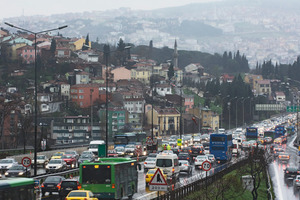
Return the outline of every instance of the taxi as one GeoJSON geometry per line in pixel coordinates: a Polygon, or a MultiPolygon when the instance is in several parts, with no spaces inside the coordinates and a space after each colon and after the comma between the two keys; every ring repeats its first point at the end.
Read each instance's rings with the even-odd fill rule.
{"type": "MultiPolygon", "coordinates": [[[[158,168],[153,168],[155,169],[149,169],[146,175],[145,181],[146,183],[146,185],[148,185],[155,173],[157,169],[158,168]]],[[[166,181],[167,181],[167,175],[163,173],[163,170],[161,170],[162,173],[166,181]]]]}
{"type": "Polygon", "coordinates": [[[61,158],[64,154],[64,152],[57,152],[53,154],[51,158],[52,159],[61,159],[61,158]]]}
{"type": "Polygon", "coordinates": [[[96,198],[92,192],[88,190],[75,190],[71,191],[66,197],[65,200],[98,200],[98,198],[96,198]]]}

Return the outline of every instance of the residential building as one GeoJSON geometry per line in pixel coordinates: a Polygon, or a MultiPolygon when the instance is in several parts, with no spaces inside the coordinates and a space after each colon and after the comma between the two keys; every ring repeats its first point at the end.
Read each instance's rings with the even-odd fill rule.
{"type": "Polygon", "coordinates": [[[84,60],[88,62],[98,62],[99,60],[99,55],[90,50],[86,51],[79,51],[77,54],[79,58],[84,60]]]}
{"type": "MultiPolygon", "coordinates": [[[[108,110],[108,133],[109,139],[111,142],[114,136],[121,132],[124,132],[125,126],[127,123],[128,125],[128,113],[126,109],[118,107],[109,107],[108,110]]],[[[99,109],[99,114],[101,122],[101,125],[99,126],[103,127],[103,130],[105,130],[106,116],[106,111],[105,109],[101,109],[100,111],[99,109]]]]}
{"type": "MultiPolygon", "coordinates": [[[[73,46],[72,51],[77,51],[82,49],[83,44],[85,44],[85,38],[79,38],[81,39],[75,38],[73,38],[71,43],[73,43],[74,47],[73,46]]],[[[89,41],[89,48],[91,48],[91,41],[89,41]]]]}
{"type": "Polygon", "coordinates": [[[131,78],[131,71],[127,69],[124,67],[120,67],[116,68],[112,70],[111,71],[112,75],[113,73],[113,81],[116,82],[120,80],[130,80],[131,78]]]}
{"type": "Polygon", "coordinates": [[[144,68],[139,68],[135,69],[132,69],[131,72],[131,77],[132,79],[136,79],[144,83],[145,84],[149,84],[150,82],[151,70],[144,68]]]}
{"type": "Polygon", "coordinates": [[[80,115],[78,116],[68,116],[61,118],[54,118],[53,122],[51,124],[51,139],[54,139],[56,144],[82,143],[87,143],[91,140],[101,139],[103,138],[100,134],[100,123],[96,122],[91,123],[91,121],[90,116],[84,116],[80,115]]]}
{"type": "Polygon", "coordinates": [[[286,101],[286,97],[284,93],[282,92],[275,92],[275,95],[276,103],[281,103],[286,101]]]}
{"type": "MultiPolygon", "coordinates": [[[[178,110],[174,108],[166,108],[154,107],[153,112],[153,122],[154,126],[158,126],[158,132],[157,136],[169,135],[178,134],[180,129],[180,114],[178,110]]],[[[152,109],[151,109],[146,113],[147,119],[148,126],[152,124],[152,109]]]]}
{"type": "Polygon", "coordinates": [[[257,87],[258,81],[263,80],[263,79],[262,75],[246,74],[244,78],[244,82],[250,84],[251,88],[253,90],[254,94],[257,87]]]}
{"type": "Polygon", "coordinates": [[[91,106],[95,101],[99,99],[99,84],[79,84],[71,86],[71,90],[70,94],[72,102],[74,102],[82,108],[87,108],[91,106]]]}
{"type": "Polygon", "coordinates": [[[271,87],[270,80],[261,80],[257,82],[257,86],[255,94],[258,95],[264,95],[271,96],[271,87]]]}
{"type": "Polygon", "coordinates": [[[185,111],[188,112],[188,110],[192,109],[194,106],[194,96],[192,95],[185,95],[183,96],[184,100],[184,103],[185,111]]]}
{"type": "Polygon", "coordinates": [[[90,81],[90,74],[87,72],[82,71],[77,73],[76,74],[75,76],[76,80],[76,84],[88,84],[90,81]]]}
{"type": "Polygon", "coordinates": [[[65,47],[57,47],[55,51],[55,57],[62,58],[70,58],[71,54],[71,50],[69,48],[65,47]]]}
{"type": "Polygon", "coordinates": [[[168,93],[168,95],[172,94],[172,89],[170,85],[168,84],[156,84],[154,88],[153,88],[156,92],[158,95],[162,96],[166,96],[168,93]]]}
{"type": "Polygon", "coordinates": [[[60,86],[60,94],[63,100],[70,100],[70,84],[65,83],[61,83],[60,86]]]}
{"type": "Polygon", "coordinates": [[[219,115],[215,113],[211,110],[208,108],[202,108],[201,111],[201,119],[202,117],[201,127],[211,127],[214,131],[218,131],[219,123],[219,115]]]}

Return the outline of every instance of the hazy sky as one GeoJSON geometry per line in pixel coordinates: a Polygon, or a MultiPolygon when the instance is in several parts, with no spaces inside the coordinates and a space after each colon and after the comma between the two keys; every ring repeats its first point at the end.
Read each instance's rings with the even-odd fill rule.
{"type": "Polygon", "coordinates": [[[133,9],[148,10],[167,7],[178,6],[196,2],[200,2],[217,1],[215,0],[83,0],[47,0],[49,1],[41,0],[2,0],[0,10],[0,19],[11,17],[16,17],[24,15],[27,16],[34,15],[38,14],[47,15],[70,12],[78,12],[91,11],[96,10],[101,11],[120,8],[121,7],[128,7],[133,9]]]}

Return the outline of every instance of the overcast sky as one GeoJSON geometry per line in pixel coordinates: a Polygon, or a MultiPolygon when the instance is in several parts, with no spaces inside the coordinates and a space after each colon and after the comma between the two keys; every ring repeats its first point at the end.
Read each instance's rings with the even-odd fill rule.
{"type": "Polygon", "coordinates": [[[23,15],[27,16],[39,14],[44,15],[48,15],[61,13],[74,12],[80,12],[98,10],[96,11],[101,11],[120,8],[121,7],[128,7],[137,10],[150,10],[160,8],[178,6],[189,4],[189,3],[200,2],[217,1],[215,0],[83,0],[47,0],[49,1],[41,0],[2,0],[0,8],[0,19],[11,17],[18,17],[23,15]]]}

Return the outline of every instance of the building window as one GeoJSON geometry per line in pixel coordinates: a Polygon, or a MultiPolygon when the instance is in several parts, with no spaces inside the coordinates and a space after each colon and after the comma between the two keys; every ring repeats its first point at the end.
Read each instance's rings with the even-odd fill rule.
{"type": "Polygon", "coordinates": [[[83,93],[85,92],[81,89],[80,88],[79,93],[83,93]]]}
{"type": "Polygon", "coordinates": [[[85,96],[81,95],[80,94],[79,99],[84,99],[84,97],[85,96]]]}
{"type": "Polygon", "coordinates": [[[83,106],[83,102],[80,102],[80,106],[83,106]]]}

